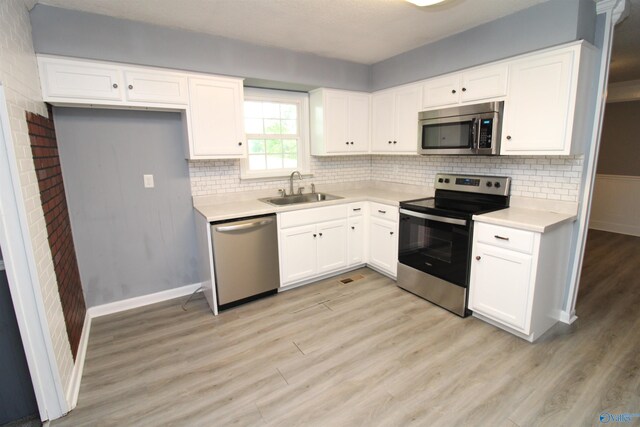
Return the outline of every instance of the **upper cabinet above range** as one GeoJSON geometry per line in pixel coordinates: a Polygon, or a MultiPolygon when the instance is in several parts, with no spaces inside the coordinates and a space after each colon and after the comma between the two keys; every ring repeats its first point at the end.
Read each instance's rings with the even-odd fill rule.
{"type": "Polygon", "coordinates": [[[311,151],[313,155],[360,154],[365,154],[369,152],[370,138],[370,103],[371,97],[368,93],[329,89],[322,88],[310,92],[310,123],[311,151]]]}
{"type": "Polygon", "coordinates": [[[168,110],[181,112],[186,131],[185,144],[185,158],[194,159],[246,158],[246,145],[243,124],[243,79],[127,65],[88,60],[83,60],[43,55],[37,57],[44,101],[54,105],[83,107],[168,110]]]}
{"type": "Polygon", "coordinates": [[[452,106],[473,101],[504,97],[507,92],[508,65],[504,63],[480,67],[427,80],[423,83],[422,106],[424,110],[446,106],[452,106]]]}

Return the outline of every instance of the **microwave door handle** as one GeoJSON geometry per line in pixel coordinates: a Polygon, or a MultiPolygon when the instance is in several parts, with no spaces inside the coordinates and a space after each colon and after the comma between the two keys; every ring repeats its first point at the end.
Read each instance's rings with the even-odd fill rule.
{"type": "Polygon", "coordinates": [[[480,121],[477,117],[472,120],[472,127],[471,134],[472,141],[471,148],[476,152],[479,148],[479,133],[480,121]]]}

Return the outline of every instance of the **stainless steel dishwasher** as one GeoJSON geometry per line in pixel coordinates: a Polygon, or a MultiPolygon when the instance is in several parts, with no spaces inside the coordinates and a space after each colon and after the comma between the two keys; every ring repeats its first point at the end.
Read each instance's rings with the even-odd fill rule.
{"type": "Polygon", "coordinates": [[[280,283],[276,215],[245,218],[229,221],[216,222],[211,224],[211,230],[218,309],[223,310],[254,299],[276,293],[280,283]]]}

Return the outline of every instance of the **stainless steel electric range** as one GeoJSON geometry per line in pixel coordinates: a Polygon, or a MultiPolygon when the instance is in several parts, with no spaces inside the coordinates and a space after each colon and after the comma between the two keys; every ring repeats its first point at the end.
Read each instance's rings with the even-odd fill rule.
{"type": "Polygon", "coordinates": [[[435,181],[435,197],[400,202],[399,250],[397,280],[397,285],[406,290],[463,317],[470,313],[467,306],[473,222],[471,216],[509,207],[510,184],[512,180],[508,177],[437,174],[435,181]]]}

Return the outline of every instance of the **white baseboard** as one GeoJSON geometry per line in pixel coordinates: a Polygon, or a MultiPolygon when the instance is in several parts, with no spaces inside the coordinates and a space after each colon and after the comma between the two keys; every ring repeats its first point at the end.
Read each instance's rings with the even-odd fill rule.
{"type": "Polygon", "coordinates": [[[77,404],[83,370],[89,338],[91,325],[91,317],[87,309],[84,322],[78,349],[68,388],[67,387],[66,399],[69,406],[69,410],[73,410],[77,404]]]}
{"type": "Polygon", "coordinates": [[[564,311],[560,311],[560,315],[558,320],[561,322],[569,325],[576,321],[579,318],[574,314],[576,313],[571,313],[564,311]]]}
{"type": "Polygon", "coordinates": [[[203,283],[196,283],[177,288],[137,297],[105,304],[89,308],[87,313],[90,313],[91,318],[95,318],[128,310],[189,295],[199,289],[203,283]]]}
{"type": "Polygon", "coordinates": [[[640,192],[640,177],[630,176],[597,174],[595,184],[590,219],[589,228],[599,230],[636,236],[640,236],[640,192]]]}

